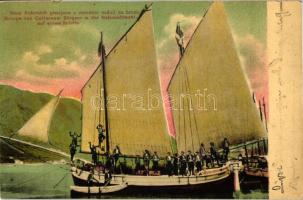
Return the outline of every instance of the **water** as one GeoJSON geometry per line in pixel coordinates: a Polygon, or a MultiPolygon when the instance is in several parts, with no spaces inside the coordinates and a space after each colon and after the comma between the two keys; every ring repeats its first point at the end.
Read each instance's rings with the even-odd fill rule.
{"type": "MultiPolygon", "coordinates": [[[[1,164],[0,167],[1,197],[2,198],[70,198],[70,191],[69,187],[73,184],[72,178],[70,173],[70,169],[69,165],[59,164],[35,164],[13,165],[5,165],[1,164]]],[[[234,198],[260,198],[264,199],[268,198],[268,193],[257,188],[252,189],[254,190],[237,193],[234,193],[234,198]]],[[[216,198],[216,194],[201,194],[200,198],[216,198]]],[[[139,198],[152,198],[152,196],[137,196],[139,198]]],[[[112,198],[120,198],[117,196],[109,196],[112,198]]],[[[132,195],[132,198],[136,198],[136,196],[132,195]]],[[[192,198],[189,195],[188,198],[192,198]]]]}

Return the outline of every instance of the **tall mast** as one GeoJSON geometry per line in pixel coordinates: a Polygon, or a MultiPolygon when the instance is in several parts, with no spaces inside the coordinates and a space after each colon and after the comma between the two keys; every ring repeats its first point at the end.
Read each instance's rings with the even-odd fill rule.
{"type": "Polygon", "coordinates": [[[105,49],[103,43],[103,34],[101,31],[101,39],[100,44],[101,48],[102,64],[102,72],[103,70],[102,76],[103,84],[104,102],[105,120],[106,138],[106,151],[109,155],[110,151],[109,144],[109,134],[108,117],[107,100],[107,93],[106,80],[105,63],[105,49]]]}
{"type": "Polygon", "coordinates": [[[268,131],[267,122],[266,110],[266,106],[265,101],[263,96],[263,107],[264,117],[265,121],[266,131],[268,131]]]}

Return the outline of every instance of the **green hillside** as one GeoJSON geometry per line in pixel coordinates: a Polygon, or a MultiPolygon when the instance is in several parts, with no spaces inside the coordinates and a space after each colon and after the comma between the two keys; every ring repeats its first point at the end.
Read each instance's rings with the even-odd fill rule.
{"type": "MultiPolygon", "coordinates": [[[[20,129],[27,120],[32,116],[50,100],[53,96],[49,94],[41,93],[35,93],[27,91],[17,89],[13,87],[5,85],[0,85],[0,135],[10,136],[20,129]]],[[[68,152],[68,147],[70,142],[69,131],[75,131],[80,134],[81,126],[81,103],[77,100],[66,98],[61,98],[58,105],[51,123],[49,134],[50,140],[51,145],[49,144],[42,143],[31,138],[23,137],[16,134],[13,138],[17,138],[28,141],[45,146],[48,146],[54,148],[56,147],[61,150],[68,152]]]]}

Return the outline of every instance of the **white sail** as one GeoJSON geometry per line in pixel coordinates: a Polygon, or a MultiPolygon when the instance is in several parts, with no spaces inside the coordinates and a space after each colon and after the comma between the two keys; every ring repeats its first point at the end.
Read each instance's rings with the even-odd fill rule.
{"type": "Polygon", "coordinates": [[[59,102],[60,96],[61,91],[58,95],[54,97],[43,107],[26,122],[21,129],[17,130],[19,135],[31,137],[35,139],[43,142],[47,142],[49,141],[48,136],[49,128],[51,123],[52,117],[59,102]]]}
{"type": "MultiPolygon", "coordinates": [[[[141,155],[146,148],[152,152],[157,151],[159,156],[165,156],[171,149],[170,138],[167,132],[165,117],[159,79],[154,41],[153,22],[151,8],[144,12],[134,24],[118,42],[109,53],[106,58],[106,65],[105,70],[106,78],[107,100],[115,97],[118,103],[116,108],[114,103],[107,103],[108,113],[110,152],[118,144],[122,151],[125,155],[141,155]],[[152,109],[147,106],[152,106],[154,97],[158,98],[155,104],[159,105],[152,109]]],[[[100,123],[104,125],[104,112],[99,112],[96,108],[95,104],[99,104],[98,101],[91,101],[98,99],[97,97],[101,96],[102,101],[104,101],[101,91],[103,87],[102,76],[102,70],[98,68],[85,85],[82,90],[82,134],[81,151],[85,152],[89,152],[89,142],[94,145],[98,145],[98,133],[95,127],[100,123]]]]}
{"type": "Polygon", "coordinates": [[[169,94],[176,99],[173,111],[176,128],[178,151],[197,150],[202,142],[206,143],[213,142],[219,147],[224,137],[227,137],[231,143],[236,144],[262,137],[264,137],[266,133],[265,129],[260,120],[258,112],[251,98],[250,92],[239,58],[225,12],[224,6],[222,2],[214,2],[210,7],[195,31],[190,41],[182,58],[177,66],[169,86],[169,94]]]}

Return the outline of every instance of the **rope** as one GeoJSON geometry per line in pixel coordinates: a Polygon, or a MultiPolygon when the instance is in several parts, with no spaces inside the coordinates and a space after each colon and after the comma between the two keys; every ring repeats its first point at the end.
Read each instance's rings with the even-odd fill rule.
{"type": "Polygon", "coordinates": [[[67,175],[68,174],[70,174],[68,173],[70,172],[66,173],[65,174],[59,181],[60,182],[58,182],[52,187],[55,188],[64,180],[67,175]]]}
{"type": "MultiPolygon", "coordinates": [[[[179,104],[178,115],[178,131],[180,134],[181,130],[181,108],[179,104]]],[[[179,66],[178,71],[179,77],[178,75],[179,89],[178,87],[179,91],[179,96],[181,92],[181,83],[180,72],[180,68],[179,66]]],[[[181,137],[179,133],[177,136],[178,144],[180,144],[181,137]]]]}
{"type": "MultiPolygon", "coordinates": [[[[195,109],[193,109],[194,123],[195,127],[198,140],[198,144],[200,144],[200,139],[198,131],[197,122],[195,113],[195,109]]],[[[186,82],[187,84],[188,91],[190,91],[190,87],[189,83],[188,79],[189,80],[187,72],[187,68],[185,67],[186,82]]]]}
{"type": "MultiPolygon", "coordinates": [[[[185,124],[186,126],[185,117],[183,114],[183,124],[184,132],[183,130],[185,144],[185,148],[184,148],[185,150],[187,146],[186,135],[186,128],[185,124]]],[[[182,92],[183,90],[183,85],[184,87],[183,82],[183,78],[182,81],[182,92]]],[[[184,104],[182,104],[182,110],[184,110],[184,104]]]]}
{"type": "Polygon", "coordinates": [[[41,178],[46,176],[45,175],[46,175],[52,172],[52,170],[51,170],[47,172],[43,175],[45,176],[41,176],[41,174],[39,174],[36,176],[34,176],[20,183],[18,183],[12,186],[14,186],[14,187],[22,185],[31,181],[35,179],[41,178]]]}
{"type": "MultiPolygon", "coordinates": [[[[194,145],[192,126],[191,117],[190,113],[191,113],[190,109],[190,105],[192,101],[191,100],[191,96],[190,99],[187,99],[186,97],[188,104],[188,108],[187,112],[188,110],[189,125],[191,137],[192,146],[194,149],[194,145]]],[[[185,83],[185,88],[186,92],[190,92],[188,87],[187,84],[187,79],[185,79],[184,85],[185,83]]],[[[185,68],[185,74],[186,72],[186,66],[185,68]]],[[[187,78],[186,76],[185,78],[187,78]]]]}

